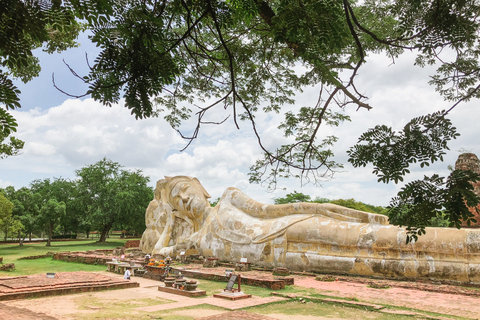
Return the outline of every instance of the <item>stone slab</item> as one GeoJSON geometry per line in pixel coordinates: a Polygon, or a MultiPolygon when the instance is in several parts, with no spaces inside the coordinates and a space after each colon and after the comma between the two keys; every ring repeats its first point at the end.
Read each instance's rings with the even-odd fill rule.
{"type": "Polygon", "coordinates": [[[236,300],[247,299],[252,297],[252,295],[243,293],[244,292],[234,292],[224,291],[224,292],[212,295],[214,296],[212,297],[219,298],[230,300],[236,300]]]}

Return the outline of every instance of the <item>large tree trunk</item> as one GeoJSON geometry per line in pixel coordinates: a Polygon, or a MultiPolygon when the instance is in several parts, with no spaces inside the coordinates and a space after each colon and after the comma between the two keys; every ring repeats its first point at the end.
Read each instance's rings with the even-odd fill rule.
{"type": "Polygon", "coordinates": [[[18,232],[19,246],[23,246],[24,239],[22,239],[21,235],[21,231],[18,232]]]}
{"type": "Polygon", "coordinates": [[[51,246],[51,242],[53,230],[53,224],[49,224],[49,233],[47,242],[46,246],[49,247],[51,246]]]}
{"type": "Polygon", "coordinates": [[[97,242],[106,242],[106,239],[109,232],[112,226],[111,224],[109,225],[105,225],[101,233],[100,240],[97,242]]]}
{"type": "Polygon", "coordinates": [[[29,235],[29,240],[31,243],[32,237],[32,232],[30,232],[29,235]]]}

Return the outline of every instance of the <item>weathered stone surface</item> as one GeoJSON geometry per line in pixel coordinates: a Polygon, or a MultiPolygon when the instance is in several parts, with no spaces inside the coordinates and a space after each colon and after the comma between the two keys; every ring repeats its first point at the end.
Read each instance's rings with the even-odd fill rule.
{"type": "Polygon", "coordinates": [[[281,205],[269,205],[258,203],[235,188],[228,188],[214,209],[209,206],[208,194],[197,179],[183,176],[160,180],[155,191],[155,198],[147,208],[146,217],[147,229],[144,233],[140,245],[144,252],[174,257],[181,252],[217,257],[221,261],[237,262],[244,258],[257,265],[268,268],[283,267],[293,271],[379,276],[409,279],[428,278],[480,283],[480,230],[470,229],[427,228],[427,233],[415,243],[406,244],[406,229],[390,225],[386,216],[363,212],[331,204],[300,203],[281,205]]]}
{"type": "Polygon", "coordinates": [[[203,267],[208,268],[213,268],[217,267],[218,263],[218,259],[216,258],[205,258],[203,262],[203,267]]]}
{"type": "Polygon", "coordinates": [[[114,256],[118,256],[118,257],[125,254],[125,247],[118,247],[114,249],[113,250],[113,254],[114,256]]]}
{"type": "Polygon", "coordinates": [[[251,269],[251,263],[236,262],[235,265],[235,271],[250,271],[251,269]]]}

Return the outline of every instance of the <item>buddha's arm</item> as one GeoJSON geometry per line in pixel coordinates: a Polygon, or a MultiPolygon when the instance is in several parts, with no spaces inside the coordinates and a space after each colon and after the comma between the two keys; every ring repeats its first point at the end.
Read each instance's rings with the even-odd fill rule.
{"type": "Polygon", "coordinates": [[[229,188],[222,197],[222,201],[224,198],[237,208],[246,213],[255,217],[268,219],[281,217],[296,214],[304,214],[321,215],[343,221],[372,223],[388,224],[388,217],[383,215],[365,212],[352,209],[328,203],[295,203],[279,205],[271,205],[263,204],[252,199],[236,188],[229,188]]]}

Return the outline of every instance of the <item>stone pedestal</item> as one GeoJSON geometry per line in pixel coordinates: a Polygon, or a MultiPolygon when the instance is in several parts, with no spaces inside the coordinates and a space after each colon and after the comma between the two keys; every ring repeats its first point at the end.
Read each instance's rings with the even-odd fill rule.
{"type": "Polygon", "coordinates": [[[197,288],[197,281],[193,280],[190,280],[185,282],[185,290],[188,291],[195,291],[197,288]]]}
{"type": "Polygon", "coordinates": [[[208,268],[213,268],[218,266],[218,258],[211,257],[209,258],[204,259],[203,266],[203,267],[208,268]]]}
{"type": "Polygon", "coordinates": [[[175,282],[175,278],[171,277],[166,277],[164,281],[165,287],[173,287],[173,285],[175,282]]]}
{"type": "Polygon", "coordinates": [[[176,279],[173,285],[174,285],[174,288],[182,290],[184,290],[186,281],[185,279],[176,279]]]}
{"type": "Polygon", "coordinates": [[[250,271],[251,269],[251,263],[247,262],[236,262],[235,265],[235,271],[250,271]]]}

